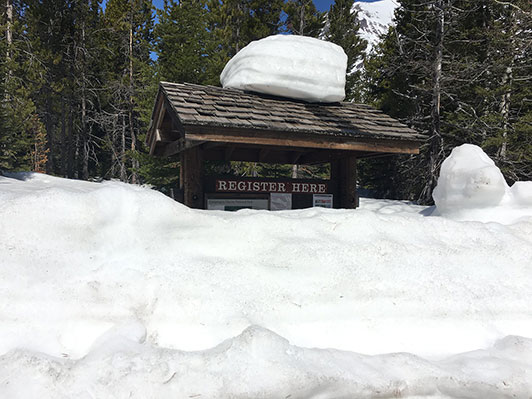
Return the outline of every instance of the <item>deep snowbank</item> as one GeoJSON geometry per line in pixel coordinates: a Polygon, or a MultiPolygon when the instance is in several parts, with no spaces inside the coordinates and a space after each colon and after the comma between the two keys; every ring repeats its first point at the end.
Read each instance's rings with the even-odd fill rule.
{"type": "Polygon", "coordinates": [[[488,222],[492,221],[506,224],[515,222],[522,218],[532,217],[532,181],[516,182],[511,188],[507,184],[503,175],[492,159],[478,146],[469,144],[464,144],[453,149],[450,155],[442,164],[437,186],[433,192],[433,196],[437,209],[438,214],[457,220],[464,220],[488,222]]]}
{"type": "Polygon", "coordinates": [[[130,391],[137,397],[287,397],[385,397],[402,396],[478,397],[511,395],[526,397],[532,392],[530,339],[505,336],[532,337],[532,218],[507,226],[495,223],[459,222],[439,217],[426,217],[427,209],[395,201],[363,201],[361,210],[241,211],[234,213],[193,211],[151,190],[118,183],[85,183],[28,173],[25,181],[0,176],[0,291],[4,299],[0,306],[0,382],[0,397],[128,397],[130,391]],[[448,356],[481,348],[487,349],[454,357],[448,356]],[[393,352],[412,353],[368,356],[393,352]]]}
{"type": "Polygon", "coordinates": [[[333,43],[309,37],[292,35],[274,35],[250,43],[236,54],[226,65],[220,76],[221,85],[225,88],[233,88],[314,102],[335,102],[342,101],[345,96],[345,91],[347,56],[341,47],[333,43]]]}

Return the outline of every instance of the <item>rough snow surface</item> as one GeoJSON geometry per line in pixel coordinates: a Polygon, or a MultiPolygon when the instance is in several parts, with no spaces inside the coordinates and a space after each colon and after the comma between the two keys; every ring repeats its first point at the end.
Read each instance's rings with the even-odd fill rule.
{"type": "Polygon", "coordinates": [[[55,358],[39,353],[17,350],[0,357],[0,375],[6,383],[0,385],[0,394],[6,398],[38,398],[42,399],[97,398],[299,398],[512,398],[528,399],[531,391],[532,340],[513,336],[498,341],[491,347],[431,362],[411,354],[403,353],[369,356],[330,349],[308,349],[291,345],[287,340],[268,330],[253,325],[234,338],[230,339],[207,351],[187,352],[157,347],[145,342],[127,338],[127,332],[121,334],[118,328],[82,359],[55,358]]]}
{"type": "Polygon", "coordinates": [[[459,220],[495,221],[502,223],[510,223],[523,217],[532,216],[532,182],[518,182],[509,188],[500,170],[490,158],[477,145],[465,144],[453,149],[449,157],[442,164],[437,186],[432,194],[439,214],[459,220]]]}
{"type": "Polygon", "coordinates": [[[227,64],[221,74],[220,80],[223,88],[234,88],[313,102],[335,102],[342,101],[345,97],[345,88],[347,61],[347,56],[341,47],[329,42],[309,37],[290,35],[274,35],[251,43],[238,52],[227,64]]]}
{"type": "Polygon", "coordinates": [[[20,174],[0,179],[0,398],[89,398],[98,397],[135,398],[205,397],[376,398],[399,397],[420,398],[506,397],[529,398],[532,392],[532,341],[532,286],[532,218],[522,218],[515,224],[463,222],[428,215],[431,209],[397,201],[363,200],[361,210],[314,209],[276,212],[244,210],[233,213],[191,210],[154,191],[117,182],[97,183],[80,182],[35,174],[20,174]]]}
{"type": "Polygon", "coordinates": [[[399,7],[399,2],[395,0],[379,0],[381,1],[368,2],[354,1],[353,9],[358,11],[358,19],[360,26],[359,35],[369,43],[366,49],[366,54],[369,54],[372,50],[381,40],[381,36],[387,33],[389,28],[393,22],[394,12],[397,7],[399,7]]]}

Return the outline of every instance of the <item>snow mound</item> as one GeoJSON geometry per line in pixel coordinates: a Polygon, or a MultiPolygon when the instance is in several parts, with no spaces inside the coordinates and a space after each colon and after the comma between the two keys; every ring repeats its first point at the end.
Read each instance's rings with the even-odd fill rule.
{"type": "Polygon", "coordinates": [[[523,181],[519,182],[515,182],[511,187],[510,192],[513,198],[514,204],[518,206],[528,207],[532,207],[532,181],[523,181]]]}
{"type": "MultiPolygon", "coordinates": [[[[192,210],[150,189],[115,182],[89,183],[33,174],[18,174],[0,178],[0,385],[0,397],[78,398],[105,397],[173,398],[178,397],[409,397],[528,397],[531,390],[532,341],[532,324],[530,296],[532,289],[532,218],[513,224],[459,222],[441,217],[426,217],[428,208],[404,202],[362,199],[360,210],[314,209],[275,212],[246,210],[232,212],[192,210]]],[[[515,196],[527,196],[529,185],[518,185],[515,196]]]]}
{"type": "Polygon", "coordinates": [[[227,64],[221,74],[220,80],[223,88],[234,88],[302,100],[310,102],[335,102],[342,101],[345,97],[345,88],[347,61],[347,56],[341,47],[332,43],[309,37],[290,35],[274,35],[251,43],[238,52],[227,64]]]}
{"type": "Polygon", "coordinates": [[[532,375],[529,371],[532,367],[532,340],[512,335],[496,342],[492,347],[458,355],[438,361],[431,361],[406,353],[371,356],[329,349],[309,349],[296,346],[269,330],[256,326],[250,326],[239,335],[205,351],[184,352],[136,342],[121,335],[109,336],[104,349],[98,348],[79,360],[52,357],[22,350],[15,350],[0,357],[0,373],[5,383],[0,385],[0,397],[56,399],[77,398],[198,398],[404,398],[492,398],[499,397],[528,398],[532,388],[532,375]]]}
{"type": "Polygon", "coordinates": [[[509,188],[500,170],[481,148],[475,145],[464,144],[453,149],[450,155],[442,164],[437,185],[433,193],[433,197],[437,210],[440,215],[460,220],[475,220],[484,222],[495,221],[503,223],[511,223],[524,217],[532,216],[532,182],[518,182],[509,188]]]}

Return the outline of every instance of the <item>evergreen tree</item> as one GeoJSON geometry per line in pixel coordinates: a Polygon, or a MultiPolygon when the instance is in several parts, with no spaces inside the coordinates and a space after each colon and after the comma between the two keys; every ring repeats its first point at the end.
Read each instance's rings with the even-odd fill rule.
{"type": "Polygon", "coordinates": [[[321,36],[325,23],[325,13],[317,10],[312,0],[289,0],[284,3],[283,10],[287,15],[285,25],[286,31],[293,34],[312,37],[317,37],[321,36]]]}
{"type": "Polygon", "coordinates": [[[66,2],[53,0],[46,3],[34,0],[27,0],[25,10],[25,44],[31,44],[34,56],[42,67],[40,76],[42,84],[33,86],[32,98],[36,106],[36,111],[45,127],[37,128],[32,118],[32,130],[41,138],[46,131],[46,144],[47,172],[59,174],[70,177],[88,178],[90,153],[95,153],[95,147],[92,121],[96,108],[97,98],[100,49],[95,41],[96,33],[99,29],[99,1],[79,0],[66,2]]]}
{"type": "Polygon", "coordinates": [[[259,0],[208,0],[207,3],[209,24],[208,29],[214,36],[219,52],[219,62],[222,68],[228,60],[240,50],[252,41],[261,39],[265,37],[279,33],[281,28],[281,13],[283,9],[283,0],[277,0],[269,1],[259,0]]]}
{"type": "MultiPolygon", "coordinates": [[[[375,57],[366,64],[369,94],[377,106],[429,136],[429,140],[419,156],[396,158],[387,165],[376,161],[374,165],[387,171],[382,174],[399,183],[404,196],[430,203],[440,164],[454,146],[467,142],[482,146],[501,166],[510,183],[520,176],[526,176],[530,169],[530,141],[523,133],[528,125],[517,122],[527,118],[529,107],[524,99],[529,87],[525,81],[531,77],[530,61],[526,56],[526,43],[530,41],[530,30],[517,28],[521,26],[530,26],[530,2],[508,3],[489,0],[478,2],[463,0],[449,0],[420,3],[414,0],[402,0],[396,15],[397,26],[389,32],[375,57]],[[512,160],[504,162],[504,158],[509,156],[508,148],[512,148],[512,160]],[[522,78],[514,79],[515,73],[519,73],[522,78]]],[[[361,177],[367,181],[368,174],[361,173],[361,177]]]]}
{"type": "Polygon", "coordinates": [[[98,121],[105,132],[105,144],[110,156],[107,160],[107,176],[118,177],[123,181],[137,182],[137,175],[139,167],[138,159],[139,137],[147,128],[146,120],[149,111],[145,109],[147,105],[147,98],[153,98],[156,87],[154,83],[152,62],[150,57],[153,39],[153,27],[152,2],[147,0],[110,0],[107,4],[104,16],[104,22],[107,34],[105,66],[106,68],[104,105],[98,121]]]}
{"type": "Polygon", "coordinates": [[[28,170],[35,169],[32,160],[32,150],[35,143],[42,140],[42,136],[36,137],[35,127],[40,125],[32,95],[42,84],[42,78],[43,68],[31,45],[25,36],[27,28],[27,21],[26,12],[27,4],[23,1],[3,0],[0,22],[0,82],[0,169],[11,170],[28,170]]]}
{"type": "Polygon", "coordinates": [[[346,97],[347,101],[356,99],[360,101],[360,95],[361,65],[363,60],[367,42],[360,37],[358,33],[360,27],[357,16],[358,12],[353,6],[353,0],[337,0],[330,8],[327,18],[328,23],[326,28],[325,39],[342,47],[348,56],[347,68],[346,91],[346,97]]]}
{"type": "Polygon", "coordinates": [[[214,52],[215,44],[213,36],[208,29],[208,13],[205,2],[201,0],[187,0],[183,1],[167,0],[164,4],[164,8],[158,12],[159,22],[155,29],[156,51],[158,58],[158,70],[160,79],[175,82],[186,82],[199,84],[212,83],[217,84],[218,76],[212,76],[210,65],[212,61],[211,56],[214,52]]]}

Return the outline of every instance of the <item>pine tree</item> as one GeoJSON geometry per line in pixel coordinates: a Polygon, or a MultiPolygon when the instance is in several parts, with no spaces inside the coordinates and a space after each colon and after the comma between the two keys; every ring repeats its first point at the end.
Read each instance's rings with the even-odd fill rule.
{"type": "Polygon", "coordinates": [[[40,87],[42,83],[41,75],[43,71],[42,67],[32,48],[26,39],[27,22],[25,12],[26,4],[22,1],[4,0],[0,22],[0,74],[0,169],[13,170],[28,170],[32,169],[31,156],[33,141],[32,131],[33,121],[37,119],[35,105],[32,99],[32,93],[40,87]]]}
{"type": "Polygon", "coordinates": [[[362,64],[367,43],[358,34],[360,27],[357,16],[358,12],[353,6],[353,0],[337,0],[330,8],[327,18],[327,25],[325,31],[325,39],[342,47],[348,56],[347,68],[346,91],[346,100],[360,100],[360,91],[361,69],[356,67],[362,64]]]}
{"type": "Polygon", "coordinates": [[[208,29],[215,37],[219,52],[219,62],[224,64],[233,56],[244,47],[252,41],[261,39],[270,35],[280,33],[281,25],[281,13],[283,9],[283,0],[266,1],[262,0],[207,0],[209,26],[208,29]]]}
{"type": "Polygon", "coordinates": [[[529,107],[524,99],[529,87],[525,82],[532,76],[525,43],[530,43],[530,31],[518,26],[530,26],[530,2],[509,3],[492,0],[477,2],[462,0],[442,0],[420,3],[414,0],[403,0],[396,14],[397,27],[392,29],[380,47],[377,55],[366,64],[368,80],[368,92],[378,107],[430,136],[420,156],[396,158],[392,161],[395,171],[381,163],[378,167],[387,170],[383,174],[400,183],[401,191],[410,198],[430,203],[440,164],[454,146],[467,142],[482,146],[499,164],[510,182],[521,176],[529,175],[530,165],[530,139],[526,138],[527,121],[522,125],[519,120],[527,120],[529,107]],[[507,162],[508,148],[512,148],[512,159],[507,162]],[[521,74],[520,79],[515,79],[515,73],[521,74]]]}
{"type": "Polygon", "coordinates": [[[284,4],[283,9],[287,15],[285,25],[286,31],[293,34],[312,37],[317,37],[321,36],[325,23],[325,13],[317,10],[312,0],[289,0],[284,4]]]}
{"type": "MultiPolygon", "coordinates": [[[[268,36],[280,33],[282,25],[281,20],[281,15],[283,8],[283,0],[268,1],[260,0],[247,0],[243,1],[235,0],[208,0],[207,5],[208,11],[208,31],[212,36],[215,43],[214,50],[210,55],[209,76],[215,84],[219,84],[219,75],[230,58],[252,41],[261,39],[268,36]]],[[[212,164],[207,166],[212,173],[227,173],[242,176],[256,176],[271,171],[271,166],[258,163],[240,162],[212,164]]]]}
{"type": "Polygon", "coordinates": [[[104,16],[104,23],[108,37],[105,43],[107,56],[104,60],[106,69],[105,83],[106,97],[98,122],[105,132],[105,141],[106,147],[111,156],[108,160],[107,175],[136,183],[139,166],[138,159],[139,135],[147,129],[146,121],[148,112],[146,99],[154,95],[155,89],[152,63],[150,56],[153,40],[153,17],[151,0],[110,0],[107,4],[104,16]]]}
{"type": "Polygon", "coordinates": [[[215,44],[213,36],[208,30],[208,13],[205,2],[201,0],[187,0],[178,2],[171,0],[165,2],[163,10],[158,11],[159,22],[155,29],[156,51],[158,58],[158,68],[160,79],[175,82],[186,82],[199,84],[214,83],[211,74],[210,66],[211,56],[214,52],[215,44]]]}

